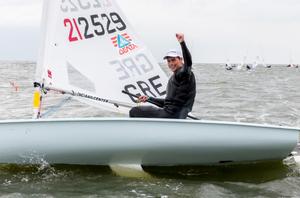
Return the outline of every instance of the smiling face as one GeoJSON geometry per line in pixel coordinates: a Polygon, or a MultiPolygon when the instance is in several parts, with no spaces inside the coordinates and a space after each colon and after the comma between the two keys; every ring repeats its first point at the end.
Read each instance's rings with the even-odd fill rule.
{"type": "Polygon", "coordinates": [[[178,57],[167,57],[167,61],[169,69],[173,72],[175,72],[182,67],[182,66],[183,65],[182,58],[178,57]]]}

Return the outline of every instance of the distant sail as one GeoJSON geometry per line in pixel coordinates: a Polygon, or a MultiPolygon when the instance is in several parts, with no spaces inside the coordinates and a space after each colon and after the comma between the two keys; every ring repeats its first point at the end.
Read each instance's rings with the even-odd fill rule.
{"type": "MultiPolygon", "coordinates": [[[[120,91],[125,90],[135,94],[146,95],[156,97],[164,97],[166,93],[167,77],[158,64],[150,52],[136,34],[117,4],[112,0],[82,0],[72,1],[50,0],[44,0],[44,13],[42,23],[42,40],[36,75],[36,81],[44,83],[46,87],[70,91],[93,97],[103,98],[128,104],[135,106],[134,100],[120,91]]],[[[119,106],[106,103],[85,99],[83,101],[95,106],[115,111],[121,111],[119,106]]]]}
{"type": "Polygon", "coordinates": [[[233,67],[232,66],[229,59],[227,59],[227,61],[225,65],[225,69],[228,70],[232,70],[233,67]]]}
{"type": "Polygon", "coordinates": [[[296,67],[294,64],[292,52],[290,52],[290,62],[289,60],[290,64],[287,66],[292,67],[296,67]]]}
{"type": "Polygon", "coordinates": [[[259,55],[258,57],[257,55],[256,58],[252,66],[252,69],[254,69],[258,66],[260,59],[259,55]]]}
{"type": "Polygon", "coordinates": [[[262,56],[262,63],[263,67],[268,68],[270,68],[273,67],[269,64],[267,64],[266,65],[265,60],[262,56]]]}
{"type": "Polygon", "coordinates": [[[244,56],[242,62],[237,66],[237,70],[241,70],[243,68],[247,58],[248,57],[244,56]]]}

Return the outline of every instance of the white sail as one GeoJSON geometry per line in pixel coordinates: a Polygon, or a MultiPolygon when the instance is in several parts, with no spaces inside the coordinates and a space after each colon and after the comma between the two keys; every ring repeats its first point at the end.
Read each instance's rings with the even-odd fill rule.
{"type": "Polygon", "coordinates": [[[248,57],[244,56],[242,62],[237,66],[237,70],[241,70],[243,68],[247,58],[248,57]]]}
{"type": "Polygon", "coordinates": [[[134,99],[122,93],[122,89],[135,94],[146,95],[156,97],[164,97],[167,83],[167,77],[149,51],[135,33],[116,3],[112,0],[79,0],[75,1],[53,0],[44,0],[44,13],[42,25],[43,29],[43,38],[36,77],[39,82],[44,82],[45,86],[56,89],[69,91],[78,95],[99,100],[83,99],[88,103],[100,107],[118,111],[121,108],[117,105],[124,104],[130,106],[134,106],[134,99]],[[109,104],[106,99],[113,101],[115,105],[109,104]]]}
{"type": "Polygon", "coordinates": [[[289,63],[290,61],[289,66],[291,67],[295,67],[293,59],[292,51],[290,54],[290,59],[289,63]]]}
{"type": "Polygon", "coordinates": [[[225,69],[230,70],[232,69],[232,66],[229,59],[227,59],[227,61],[225,65],[225,69]]]}
{"type": "Polygon", "coordinates": [[[270,68],[272,66],[270,64],[266,64],[265,60],[262,56],[262,66],[266,68],[270,68]]]}
{"type": "Polygon", "coordinates": [[[258,66],[260,59],[259,55],[258,57],[257,55],[256,58],[252,66],[252,69],[254,69],[258,66]]]}

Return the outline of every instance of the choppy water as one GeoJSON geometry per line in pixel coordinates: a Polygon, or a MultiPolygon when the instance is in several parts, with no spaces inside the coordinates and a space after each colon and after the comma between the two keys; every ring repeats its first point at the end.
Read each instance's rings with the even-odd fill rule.
{"type": "MultiPolygon", "coordinates": [[[[146,168],[154,177],[150,179],[134,179],[115,176],[108,167],[92,166],[51,166],[40,158],[33,156],[33,160],[39,160],[41,165],[33,166],[0,165],[0,197],[300,197],[300,166],[288,159],[284,162],[273,162],[262,164],[224,166],[220,167],[191,167],[163,168],[146,168]]],[[[300,127],[300,69],[290,68],[280,65],[274,66],[270,69],[259,67],[254,71],[228,71],[218,64],[195,64],[194,69],[197,80],[197,96],[194,108],[194,115],[203,119],[212,120],[234,121],[300,127]]],[[[32,112],[31,106],[33,89],[32,84],[35,67],[35,63],[27,62],[0,62],[0,120],[31,118],[32,112]],[[19,87],[17,92],[9,82],[13,82],[19,87]]],[[[72,100],[50,117],[87,117],[120,116],[89,107],[72,100]]],[[[45,112],[51,104],[55,104],[62,99],[57,95],[51,95],[45,101],[45,112]]]]}

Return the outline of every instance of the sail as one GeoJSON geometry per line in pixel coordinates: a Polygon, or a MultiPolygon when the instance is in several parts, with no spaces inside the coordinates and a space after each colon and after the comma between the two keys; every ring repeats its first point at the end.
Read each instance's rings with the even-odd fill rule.
{"type": "Polygon", "coordinates": [[[257,55],[256,58],[253,64],[252,65],[252,69],[254,69],[258,66],[260,59],[259,55],[258,57],[257,55]]]}
{"type": "Polygon", "coordinates": [[[237,70],[241,70],[244,66],[247,59],[246,55],[245,57],[244,55],[242,62],[237,66],[237,70]]]}
{"type": "Polygon", "coordinates": [[[225,65],[225,69],[230,70],[232,69],[232,66],[229,59],[227,59],[227,61],[225,65]]]}
{"type": "Polygon", "coordinates": [[[262,61],[261,62],[263,66],[264,67],[268,67],[268,66],[265,61],[264,57],[262,57],[262,61]]]}
{"type": "Polygon", "coordinates": [[[289,67],[296,67],[294,64],[293,58],[293,54],[291,50],[289,57],[290,55],[289,63],[289,67]]]}
{"type": "Polygon", "coordinates": [[[134,106],[134,99],[129,96],[122,93],[123,90],[139,95],[146,95],[154,97],[164,97],[166,93],[167,77],[143,42],[139,38],[114,0],[71,0],[67,1],[55,0],[44,0],[44,11],[42,23],[42,40],[36,75],[36,80],[43,83],[47,87],[56,89],[69,91],[78,95],[87,97],[83,101],[95,106],[105,108],[110,110],[119,111],[119,104],[128,104],[134,106]],[[106,99],[114,101],[114,104],[108,104],[106,99]]]}

